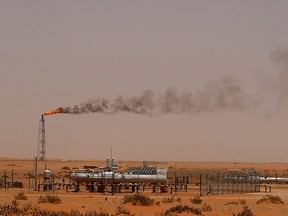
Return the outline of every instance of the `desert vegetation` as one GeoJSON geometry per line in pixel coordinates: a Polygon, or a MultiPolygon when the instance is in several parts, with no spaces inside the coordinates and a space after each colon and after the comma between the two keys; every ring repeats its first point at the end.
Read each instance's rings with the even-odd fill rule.
{"type": "Polygon", "coordinates": [[[172,207],[167,210],[166,211],[164,215],[167,216],[173,215],[174,213],[179,214],[184,213],[182,212],[191,213],[195,215],[202,215],[202,212],[200,208],[194,208],[187,205],[183,205],[179,204],[180,205],[177,205],[173,207],[172,207]]]}
{"type": "Polygon", "coordinates": [[[170,197],[164,197],[162,200],[162,202],[163,204],[168,203],[181,202],[181,198],[179,197],[172,196],[170,197]]]}
{"type": "Polygon", "coordinates": [[[82,213],[78,210],[71,210],[70,212],[62,211],[54,211],[46,209],[42,209],[38,207],[34,207],[33,209],[31,203],[24,203],[21,207],[19,204],[16,200],[14,200],[9,204],[0,205],[0,215],[10,216],[19,215],[25,215],[40,216],[38,215],[45,216],[110,216],[108,212],[102,211],[96,212],[98,211],[87,211],[86,213],[82,213]]]}
{"type": "Polygon", "coordinates": [[[281,199],[282,198],[276,195],[267,195],[257,201],[257,204],[265,202],[267,203],[280,204],[284,204],[284,201],[281,199]]]}
{"type": "Polygon", "coordinates": [[[238,205],[238,201],[230,201],[226,203],[224,204],[226,205],[238,205]]]}
{"type": "Polygon", "coordinates": [[[26,195],[25,196],[24,192],[20,192],[16,195],[15,196],[14,198],[17,200],[27,200],[28,199],[26,195]]]}
{"type": "MultiPolygon", "coordinates": [[[[209,194],[208,196],[199,196],[196,179],[189,185],[188,192],[173,190],[173,194],[167,193],[152,193],[152,188],[146,187],[144,192],[140,190],[139,194],[133,193],[123,188],[122,193],[113,195],[108,191],[104,196],[100,193],[91,193],[82,185],[82,191],[75,193],[72,192],[73,188],[69,188],[68,192],[61,187],[57,188],[53,191],[34,191],[33,179],[34,177],[27,169],[26,161],[16,161],[13,167],[14,173],[13,184],[14,188],[12,188],[12,173],[9,169],[6,180],[9,184],[7,190],[2,186],[0,190],[0,215],[32,215],[55,216],[59,215],[74,216],[91,216],[95,215],[110,216],[120,216],[124,215],[137,216],[152,215],[156,216],[189,215],[199,215],[248,216],[269,214],[270,215],[284,215],[282,213],[288,198],[287,190],[288,186],[284,184],[271,184],[272,189],[272,193],[264,193],[264,187],[261,187],[260,193],[227,195],[213,196],[209,194]],[[33,185],[32,190],[28,191],[29,179],[33,185]],[[16,181],[21,182],[21,187],[16,187],[16,181]],[[286,202],[283,206],[279,204],[286,202]]],[[[50,164],[51,172],[64,176],[74,169],[81,166],[80,162],[73,162],[58,161],[50,164]]],[[[5,181],[3,170],[0,174],[0,185],[5,181]]],[[[39,180],[42,184],[43,178],[43,174],[39,172],[39,180]]],[[[62,184],[62,178],[55,178],[55,182],[62,184]]],[[[2,161],[2,165],[8,170],[6,161],[2,161]]],[[[208,163],[206,167],[216,165],[208,163]]],[[[182,162],[178,167],[184,166],[182,162]]],[[[91,161],[85,164],[93,164],[91,161]]],[[[227,164],[222,165],[227,167],[227,164]]],[[[65,181],[66,185],[69,182],[65,181]]],[[[246,166],[245,164],[240,166],[246,166]]]]}
{"type": "Polygon", "coordinates": [[[200,196],[197,196],[192,199],[189,200],[194,204],[201,204],[202,202],[202,198],[201,200],[200,196]]]}
{"type": "Polygon", "coordinates": [[[116,213],[114,214],[119,215],[124,215],[131,216],[135,216],[135,214],[133,214],[130,212],[131,211],[125,208],[121,205],[116,208],[116,213]]]}
{"type": "Polygon", "coordinates": [[[255,216],[252,211],[248,206],[243,206],[243,208],[241,212],[237,214],[234,214],[233,212],[233,216],[255,216]]]}
{"type": "Polygon", "coordinates": [[[62,203],[61,199],[57,196],[55,195],[47,195],[43,196],[41,195],[38,200],[38,203],[47,203],[58,204],[62,203]]]}
{"type": "Polygon", "coordinates": [[[150,197],[140,194],[135,194],[133,195],[125,195],[122,200],[123,200],[123,204],[130,203],[133,205],[146,206],[153,206],[151,205],[155,204],[155,200],[150,198],[150,197]]]}
{"type": "Polygon", "coordinates": [[[236,205],[241,204],[239,205],[244,205],[248,202],[244,199],[240,199],[239,201],[230,201],[224,204],[227,205],[236,205]]]}
{"type": "Polygon", "coordinates": [[[204,204],[202,208],[201,206],[201,211],[204,212],[208,211],[212,211],[212,208],[209,204],[205,203],[204,204]]]}

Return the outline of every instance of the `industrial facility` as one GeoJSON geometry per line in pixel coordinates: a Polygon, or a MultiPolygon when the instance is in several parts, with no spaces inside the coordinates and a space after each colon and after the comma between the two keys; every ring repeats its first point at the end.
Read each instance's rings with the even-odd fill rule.
{"type": "Polygon", "coordinates": [[[34,190],[39,191],[53,191],[60,187],[65,188],[67,192],[71,189],[75,192],[79,192],[83,190],[88,190],[91,192],[107,193],[136,192],[142,192],[149,190],[154,193],[162,193],[183,191],[187,192],[188,188],[191,184],[198,185],[199,195],[208,195],[228,193],[248,193],[260,191],[260,183],[266,183],[278,181],[284,182],[288,182],[288,178],[284,178],[264,176],[258,173],[256,169],[252,169],[247,173],[239,171],[227,172],[208,172],[200,171],[194,172],[183,169],[169,169],[166,167],[159,167],[156,161],[151,162],[143,162],[143,166],[131,167],[126,170],[119,170],[118,163],[112,156],[112,149],[109,159],[107,157],[106,166],[102,167],[96,166],[83,166],[83,168],[75,170],[69,174],[69,181],[67,184],[63,178],[62,182],[55,182],[55,176],[47,167],[45,135],[45,122],[44,115],[50,115],[64,113],[63,108],[43,113],[39,121],[38,141],[37,152],[37,157],[35,157],[34,174],[34,190]],[[45,161],[44,173],[40,174],[38,173],[38,161],[45,161]],[[43,175],[43,181],[38,177],[43,175]]]}
{"type": "Polygon", "coordinates": [[[154,192],[158,191],[162,193],[168,191],[167,168],[160,168],[154,165],[152,166],[146,166],[144,163],[143,167],[131,167],[128,172],[123,173],[118,171],[118,167],[116,163],[114,158],[111,157],[107,159],[107,166],[103,168],[92,169],[89,167],[82,169],[77,170],[69,176],[72,182],[73,181],[76,189],[74,190],[79,191],[80,189],[80,185],[84,183],[91,192],[97,191],[98,192],[107,192],[109,189],[111,193],[120,193],[122,189],[128,190],[131,189],[131,192],[140,191],[138,190],[144,191],[146,186],[152,186],[154,192]]]}
{"type": "MultiPolygon", "coordinates": [[[[106,167],[94,169],[96,167],[86,167],[82,169],[79,169],[70,175],[70,180],[72,181],[76,191],[80,191],[81,186],[84,182],[86,186],[92,192],[96,191],[101,192],[106,192],[110,188],[112,192],[121,192],[122,187],[126,189],[131,188],[132,193],[136,190],[138,191],[141,186],[143,191],[146,185],[152,185],[154,193],[158,189],[162,192],[168,192],[167,168],[161,168],[157,167],[157,163],[151,166],[144,164],[143,167],[133,167],[126,173],[121,173],[119,172],[117,163],[111,153],[111,157],[107,159],[106,167]]],[[[44,191],[53,189],[52,185],[54,181],[52,179],[53,174],[47,169],[46,162],[46,153],[45,130],[45,122],[44,115],[49,115],[61,113],[59,108],[58,110],[46,112],[42,115],[39,121],[38,141],[37,152],[37,156],[35,159],[35,172],[34,170],[35,178],[35,190],[40,190],[41,185],[44,191]],[[38,160],[45,161],[45,169],[43,174],[44,180],[41,184],[38,181],[38,166],[37,164],[38,160]]],[[[66,186],[71,188],[71,185],[66,186]]]]}

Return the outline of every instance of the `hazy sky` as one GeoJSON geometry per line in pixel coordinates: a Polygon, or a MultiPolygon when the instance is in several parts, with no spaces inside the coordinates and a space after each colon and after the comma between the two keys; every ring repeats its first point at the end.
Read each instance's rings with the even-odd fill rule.
{"type": "Polygon", "coordinates": [[[160,97],[171,87],[180,94],[189,93],[197,98],[197,111],[180,113],[173,112],[154,116],[140,115],[127,112],[120,112],[113,115],[94,113],[77,115],[71,114],[62,114],[46,117],[46,141],[48,158],[71,159],[106,159],[112,147],[114,156],[119,160],[174,160],[197,161],[288,161],[287,129],[288,123],[287,100],[288,90],[288,30],[287,26],[288,14],[288,1],[284,0],[203,0],[171,1],[167,0],[149,1],[36,1],[28,0],[24,1],[2,0],[0,4],[0,87],[1,108],[0,115],[0,157],[19,157],[31,158],[36,155],[37,149],[39,120],[43,112],[62,106],[73,106],[98,98],[113,100],[121,95],[126,98],[139,95],[146,90],[154,92],[155,97],[160,97]],[[224,99],[229,106],[202,107],[203,103],[211,100],[217,104],[224,99]],[[242,108],[230,106],[231,99],[234,105],[235,96],[242,108]],[[227,87],[224,80],[229,79],[233,84],[227,87]],[[237,95],[231,93],[232,89],[237,90],[237,95]]]}

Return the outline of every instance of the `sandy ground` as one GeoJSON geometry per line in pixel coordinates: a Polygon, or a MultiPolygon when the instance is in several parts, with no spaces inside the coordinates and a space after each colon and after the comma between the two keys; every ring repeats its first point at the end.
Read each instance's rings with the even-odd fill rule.
{"type": "MultiPolygon", "coordinates": [[[[103,195],[96,192],[90,193],[84,190],[78,193],[62,190],[55,191],[54,194],[60,197],[63,203],[59,204],[39,204],[38,200],[41,195],[49,194],[53,194],[52,192],[34,191],[28,189],[29,181],[28,173],[33,173],[33,160],[14,159],[0,158],[0,175],[3,177],[5,169],[7,175],[11,178],[12,169],[14,174],[14,181],[21,181],[25,184],[23,189],[9,188],[8,190],[0,189],[0,205],[7,203],[11,203],[17,193],[24,192],[29,200],[19,200],[20,206],[28,202],[34,207],[45,208],[51,210],[61,210],[70,211],[71,209],[78,210],[84,213],[90,210],[105,211],[111,214],[115,214],[117,207],[121,206],[136,215],[157,215],[178,204],[187,205],[191,207],[200,208],[206,203],[211,206],[212,211],[203,212],[203,215],[212,216],[220,215],[223,216],[237,214],[242,211],[243,205],[240,204],[240,200],[245,200],[247,205],[255,215],[288,215],[288,185],[280,184],[269,185],[272,189],[271,193],[265,193],[263,186],[260,193],[219,195],[207,196],[201,197],[203,203],[197,204],[191,203],[190,199],[194,197],[197,192],[197,186],[193,185],[189,185],[189,192],[183,192],[155,194],[148,190],[143,194],[158,201],[161,204],[148,207],[140,206],[134,206],[130,204],[122,205],[122,199],[125,194],[132,194],[130,193],[124,193],[113,195],[109,193],[103,195]],[[257,203],[258,200],[268,194],[277,195],[281,197],[285,204],[257,203]],[[163,198],[170,198],[172,195],[176,200],[172,203],[163,203],[163,198]],[[238,204],[231,204],[231,202],[238,202],[238,204]]],[[[163,167],[193,169],[213,170],[226,169],[241,169],[247,170],[252,166],[256,167],[258,171],[269,173],[277,173],[278,176],[284,176],[287,174],[288,164],[280,163],[208,163],[186,162],[158,162],[159,166],[163,167]]],[[[47,162],[47,167],[55,173],[61,172],[62,168],[66,166],[73,168],[80,168],[84,165],[89,165],[104,166],[106,161],[69,161],[53,160],[47,162]]],[[[141,166],[143,162],[123,161],[119,161],[120,168],[124,169],[133,166],[141,166]]],[[[44,162],[40,162],[38,165],[40,171],[44,169],[44,162]]],[[[188,213],[183,213],[180,215],[188,215],[188,213]]]]}

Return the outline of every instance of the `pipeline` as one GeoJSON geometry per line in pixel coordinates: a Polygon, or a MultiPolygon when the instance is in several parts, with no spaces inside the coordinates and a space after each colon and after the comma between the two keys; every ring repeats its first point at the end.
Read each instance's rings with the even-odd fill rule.
{"type": "Polygon", "coordinates": [[[94,182],[110,184],[128,183],[141,184],[156,184],[167,185],[168,183],[167,176],[167,172],[157,172],[157,174],[138,174],[126,173],[122,174],[118,172],[107,171],[103,172],[97,173],[90,169],[82,169],[76,171],[70,175],[70,180],[71,180],[78,183],[83,182],[94,182]]]}
{"type": "Polygon", "coordinates": [[[286,177],[280,177],[276,176],[276,177],[265,176],[261,174],[261,175],[258,173],[255,167],[251,167],[249,171],[250,176],[251,175],[255,175],[254,179],[255,178],[261,183],[265,183],[270,184],[274,183],[283,184],[287,184],[288,182],[288,178],[286,177]]]}
{"type": "Polygon", "coordinates": [[[282,177],[260,177],[260,183],[279,183],[288,184],[288,178],[282,177]]]}

